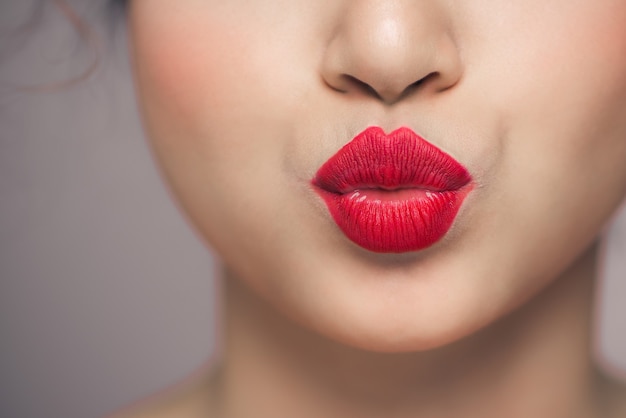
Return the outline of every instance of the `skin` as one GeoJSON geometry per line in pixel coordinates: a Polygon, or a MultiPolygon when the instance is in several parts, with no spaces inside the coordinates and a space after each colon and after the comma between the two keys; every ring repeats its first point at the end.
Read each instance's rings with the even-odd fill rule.
{"type": "Polygon", "coordinates": [[[148,136],[164,176],[186,216],[222,261],[222,354],[218,365],[209,368],[198,378],[122,416],[311,417],[617,417],[624,416],[625,388],[602,375],[592,363],[593,297],[601,231],[626,196],[626,2],[616,0],[486,1],[332,0],[183,1],[132,0],[129,9],[130,35],[138,96],[148,136]],[[343,236],[309,183],[319,166],[367,126],[380,126],[387,132],[407,125],[463,164],[476,182],[446,237],[426,250],[398,255],[374,254],[356,246],[343,236]]]}

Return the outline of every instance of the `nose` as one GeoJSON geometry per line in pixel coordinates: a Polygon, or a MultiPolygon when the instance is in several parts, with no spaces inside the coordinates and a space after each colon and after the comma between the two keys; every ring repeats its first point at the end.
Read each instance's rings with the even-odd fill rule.
{"type": "Polygon", "coordinates": [[[428,89],[436,92],[448,89],[457,83],[463,72],[461,60],[444,12],[441,8],[436,6],[437,1],[396,0],[349,0],[324,54],[321,71],[322,78],[332,89],[349,94],[366,94],[390,105],[395,103],[418,89],[428,89]]]}

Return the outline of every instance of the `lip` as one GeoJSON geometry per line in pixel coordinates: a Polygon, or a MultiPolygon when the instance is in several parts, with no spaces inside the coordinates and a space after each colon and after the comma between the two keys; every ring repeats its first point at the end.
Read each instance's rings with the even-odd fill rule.
{"type": "Polygon", "coordinates": [[[459,162],[405,126],[387,134],[379,127],[369,127],[342,148],[320,167],[312,181],[313,188],[322,198],[339,229],[354,243],[370,251],[381,253],[400,253],[420,250],[435,244],[449,231],[464,200],[472,189],[472,179],[468,171],[459,162]]]}

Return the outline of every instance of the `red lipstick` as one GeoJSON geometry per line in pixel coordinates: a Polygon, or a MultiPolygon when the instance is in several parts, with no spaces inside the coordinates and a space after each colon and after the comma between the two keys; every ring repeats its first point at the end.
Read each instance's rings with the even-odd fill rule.
{"type": "Polygon", "coordinates": [[[400,128],[387,135],[378,127],[370,127],[358,135],[335,154],[320,168],[312,182],[314,188],[323,199],[332,217],[340,229],[351,241],[368,250],[381,253],[399,253],[419,250],[431,246],[443,237],[450,228],[464,200],[471,188],[471,177],[467,170],[453,158],[425,140],[407,127],[400,128]]]}

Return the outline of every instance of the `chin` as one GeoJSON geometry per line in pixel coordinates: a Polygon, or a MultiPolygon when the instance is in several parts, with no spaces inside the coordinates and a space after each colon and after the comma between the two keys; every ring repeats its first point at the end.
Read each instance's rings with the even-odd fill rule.
{"type": "Polygon", "coordinates": [[[446,280],[446,274],[419,275],[410,279],[404,276],[415,274],[410,271],[395,275],[390,273],[381,279],[381,272],[375,271],[368,277],[363,274],[341,275],[326,275],[327,283],[322,279],[314,282],[320,286],[314,289],[304,286],[299,288],[287,299],[275,300],[271,303],[287,317],[301,326],[340,344],[362,350],[381,353],[406,353],[433,350],[459,341],[477,332],[498,319],[502,315],[495,307],[506,309],[507,300],[500,300],[500,304],[484,303],[484,298],[489,296],[477,290],[478,286],[472,291],[466,291],[468,284],[478,282],[467,275],[458,275],[456,280],[446,280]]]}
{"type": "Polygon", "coordinates": [[[332,327],[327,327],[316,330],[328,338],[340,344],[361,350],[379,353],[402,353],[423,352],[440,348],[452,344],[465,338],[483,328],[475,323],[472,327],[464,321],[459,320],[456,324],[450,321],[423,327],[419,323],[411,325],[410,320],[380,320],[376,322],[369,321],[362,323],[355,321],[345,321],[332,327]]]}

